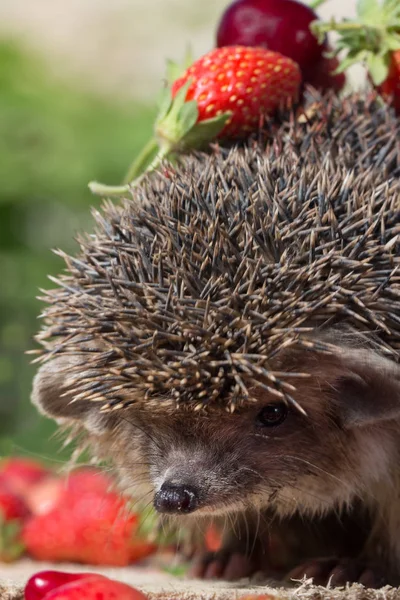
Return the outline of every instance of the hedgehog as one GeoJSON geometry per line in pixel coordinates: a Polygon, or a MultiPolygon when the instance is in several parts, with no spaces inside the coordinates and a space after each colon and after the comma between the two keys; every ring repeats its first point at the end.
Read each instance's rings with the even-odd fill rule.
{"type": "Polygon", "coordinates": [[[41,412],[53,418],[99,460],[111,463],[125,493],[151,501],[159,515],[184,523],[201,523],[213,518],[224,521],[223,546],[215,553],[199,552],[192,569],[196,577],[235,579],[259,572],[285,582],[312,576],[316,584],[358,582],[370,587],[400,583],[400,121],[370,95],[352,95],[342,100],[332,95],[315,98],[312,107],[299,119],[293,115],[279,124],[266,124],[264,132],[244,143],[183,156],[178,164],[148,175],[131,190],[131,195],[116,202],[104,201],[100,210],[94,210],[95,232],[79,237],[80,251],[75,257],[59,251],[67,270],[53,281],[57,287],[44,293],[43,326],[37,337],[40,368],[34,380],[32,399],[41,412]]]}

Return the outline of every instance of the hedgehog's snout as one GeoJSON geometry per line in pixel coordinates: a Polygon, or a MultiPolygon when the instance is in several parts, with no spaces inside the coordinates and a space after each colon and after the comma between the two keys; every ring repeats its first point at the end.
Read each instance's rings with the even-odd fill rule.
{"type": "Polygon", "coordinates": [[[193,486],[177,483],[164,482],[161,487],[155,495],[154,500],[154,506],[157,512],[170,514],[189,513],[193,512],[198,507],[199,501],[199,492],[197,488],[193,486]]]}

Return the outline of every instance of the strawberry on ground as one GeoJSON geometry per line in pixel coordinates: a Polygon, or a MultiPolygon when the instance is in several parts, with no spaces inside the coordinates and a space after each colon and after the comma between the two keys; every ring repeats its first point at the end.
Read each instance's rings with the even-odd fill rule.
{"type": "Polygon", "coordinates": [[[66,488],[70,491],[95,491],[99,493],[107,493],[113,485],[113,481],[111,478],[101,471],[93,468],[81,468],[74,471],[65,477],[66,488]]]}
{"type": "Polygon", "coordinates": [[[55,476],[45,478],[30,489],[26,496],[26,501],[33,515],[39,515],[48,513],[58,504],[63,496],[63,480],[55,476]]]}
{"type": "Polygon", "coordinates": [[[80,600],[84,598],[88,600],[147,600],[146,596],[138,590],[122,583],[97,574],[74,574],[51,571],[35,574],[28,582],[25,589],[25,600],[80,600]]]}
{"type": "Polygon", "coordinates": [[[369,79],[382,96],[388,101],[392,103],[397,113],[400,114],[400,0],[359,0],[357,7],[357,15],[355,19],[338,22],[331,20],[325,23],[318,21],[314,22],[311,27],[320,40],[324,38],[327,32],[334,31],[340,35],[336,46],[336,54],[345,50],[346,54],[340,65],[338,70],[343,71],[353,64],[358,63],[364,64],[367,70],[369,79]]]}
{"type": "Polygon", "coordinates": [[[32,486],[49,475],[49,470],[36,461],[22,457],[10,457],[3,460],[0,464],[0,482],[5,483],[17,493],[24,496],[32,486]]]}
{"type": "Polygon", "coordinates": [[[115,493],[100,493],[96,491],[79,491],[67,492],[61,501],[48,513],[35,516],[25,524],[23,531],[23,540],[29,554],[38,560],[72,561],[90,564],[124,566],[132,562],[133,556],[142,558],[155,550],[155,546],[143,542],[140,554],[137,548],[141,543],[137,536],[138,522],[137,515],[128,514],[125,501],[115,493]]]}
{"type": "Polygon", "coordinates": [[[105,494],[110,490],[113,484],[112,479],[100,471],[92,468],[81,468],[64,477],[58,477],[54,476],[45,478],[31,488],[26,498],[27,503],[33,514],[45,514],[51,510],[61,502],[65,496],[72,492],[83,492],[90,491],[105,494]]]}
{"type": "Polygon", "coordinates": [[[146,171],[151,171],[158,167],[165,158],[173,159],[178,153],[205,146],[216,138],[225,139],[245,137],[258,129],[263,115],[271,115],[281,107],[293,104],[298,100],[301,81],[301,73],[297,63],[279,53],[262,48],[241,46],[230,46],[215,49],[194,62],[165,92],[155,126],[155,137],[144,150],[132,166],[126,179],[127,186],[110,187],[93,182],[89,186],[92,192],[104,195],[119,195],[130,191],[132,182],[146,171]]]}

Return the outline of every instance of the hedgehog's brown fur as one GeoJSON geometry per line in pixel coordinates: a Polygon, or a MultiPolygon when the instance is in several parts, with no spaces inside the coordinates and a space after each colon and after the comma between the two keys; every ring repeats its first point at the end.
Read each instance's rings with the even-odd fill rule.
{"type": "Polygon", "coordinates": [[[269,369],[269,362],[279,349],[293,345],[329,351],[329,347],[313,343],[313,331],[339,321],[367,335],[384,354],[399,362],[400,338],[399,300],[400,296],[399,219],[400,123],[374,101],[352,97],[343,102],[332,97],[318,106],[310,122],[285,122],[265,144],[258,143],[244,149],[218,150],[211,156],[203,154],[187,157],[178,171],[152,176],[120,205],[105,203],[102,212],[93,212],[98,225],[96,235],[80,239],[81,255],[76,258],[64,256],[69,272],[56,281],[60,286],[46,295],[45,328],[37,338],[46,350],[45,359],[59,353],[84,354],[91,374],[83,383],[78,370],[69,374],[69,385],[78,380],[79,399],[99,403],[100,410],[119,409],[135,401],[164,406],[172,401],[198,408],[221,405],[230,409],[247,400],[249,380],[293,402],[291,379],[269,369]]]}

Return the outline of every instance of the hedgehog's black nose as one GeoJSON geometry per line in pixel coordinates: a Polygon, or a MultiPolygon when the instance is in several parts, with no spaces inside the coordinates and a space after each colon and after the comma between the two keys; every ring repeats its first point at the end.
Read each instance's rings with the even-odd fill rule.
{"type": "Polygon", "coordinates": [[[161,485],[161,489],[155,494],[154,501],[154,506],[157,511],[161,513],[192,513],[198,506],[198,491],[193,486],[172,484],[167,482],[161,485]]]}

